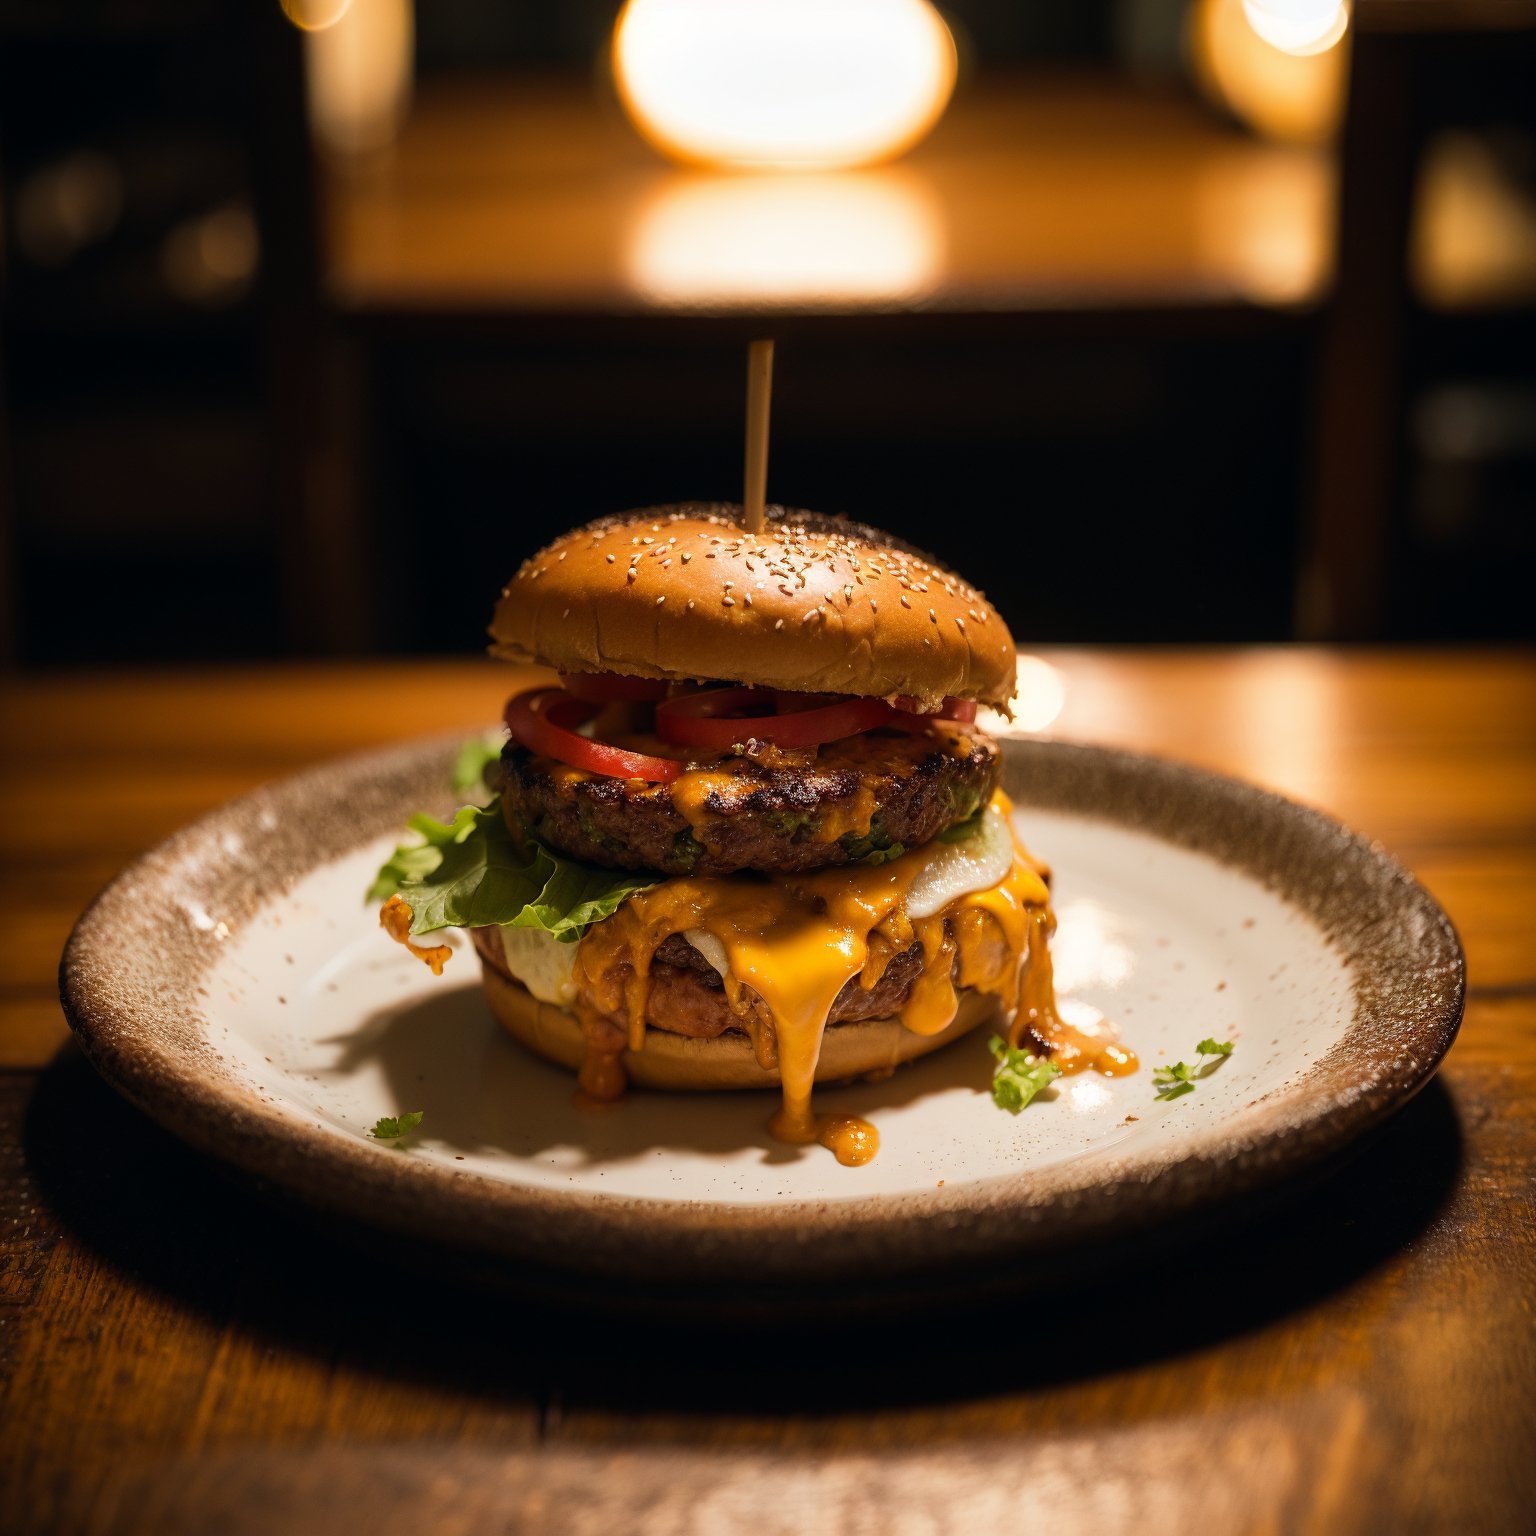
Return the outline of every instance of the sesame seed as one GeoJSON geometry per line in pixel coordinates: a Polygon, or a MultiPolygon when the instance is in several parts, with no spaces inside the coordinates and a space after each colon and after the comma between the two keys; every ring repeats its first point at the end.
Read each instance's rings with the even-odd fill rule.
{"type": "Polygon", "coordinates": [[[567,557],[567,551],[562,550],[557,557],[559,561],[564,561],[567,557]]]}
{"type": "Polygon", "coordinates": [[[874,598],[869,599],[869,603],[872,612],[878,613],[877,603],[874,598]]]}
{"type": "Polygon", "coordinates": [[[667,558],[662,561],[662,569],[669,569],[672,563],[671,559],[667,558]]]}
{"type": "Polygon", "coordinates": [[[562,611],[562,619],[568,618],[571,610],[567,608],[562,611]]]}
{"type": "Polygon", "coordinates": [[[851,603],[853,596],[853,586],[846,583],[843,589],[846,601],[851,603]]]}
{"type": "Polygon", "coordinates": [[[910,609],[912,605],[910,601],[904,593],[900,597],[901,606],[910,609]]]}
{"type": "Polygon", "coordinates": [[[937,622],[935,608],[930,607],[929,611],[930,621],[935,623],[937,622]]]}
{"type": "Polygon", "coordinates": [[[956,617],[954,622],[955,622],[958,630],[963,634],[965,630],[965,624],[963,618],[956,617]]]}
{"type": "Polygon", "coordinates": [[[684,551],[681,556],[682,562],[685,564],[689,562],[692,557],[692,552],[684,551]]]}
{"type": "Polygon", "coordinates": [[[616,562],[616,556],[610,552],[605,558],[607,563],[612,564],[616,562]]]}
{"type": "Polygon", "coordinates": [[[632,583],[636,580],[638,574],[636,568],[632,566],[627,569],[626,574],[627,582],[632,583]]]}
{"type": "Polygon", "coordinates": [[[751,591],[744,593],[744,599],[745,605],[749,607],[753,606],[753,597],[751,591]]]}
{"type": "Polygon", "coordinates": [[[666,599],[664,594],[656,596],[655,605],[660,606],[664,604],[666,599]]]}
{"type": "Polygon", "coordinates": [[[784,620],[780,618],[775,621],[774,628],[777,631],[782,629],[784,625],[784,620]]]}
{"type": "Polygon", "coordinates": [[[735,600],[728,595],[722,597],[722,606],[729,608],[735,605],[735,600]]]}
{"type": "Polygon", "coordinates": [[[695,600],[690,599],[686,602],[685,611],[692,611],[695,606],[695,600]]]}

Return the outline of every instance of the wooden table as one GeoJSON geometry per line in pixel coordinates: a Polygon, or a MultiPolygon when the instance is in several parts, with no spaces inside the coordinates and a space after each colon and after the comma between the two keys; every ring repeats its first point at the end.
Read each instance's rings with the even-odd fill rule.
{"type": "Polygon", "coordinates": [[[479,663],[22,680],[0,694],[6,940],[0,961],[1,1153],[0,1530],[109,1532],[600,1532],[1261,1531],[1515,1531],[1536,1508],[1536,943],[1536,663],[1529,654],[1260,651],[1049,653],[1066,686],[1054,732],[1175,754],[1279,787],[1379,837],[1422,876],[1461,927],[1472,977],[1465,1029],[1441,1076],[1358,1158],[1323,1184],[1078,1293],[996,1312],[868,1326],[699,1333],[536,1308],[414,1277],[388,1241],[359,1252],[235,1185],[115,1099],[68,1045],[53,991],[55,961],[75,912],[123,862],[188,818],[261,781],[340,751],[493,718],[511,673],[479,663]]]}

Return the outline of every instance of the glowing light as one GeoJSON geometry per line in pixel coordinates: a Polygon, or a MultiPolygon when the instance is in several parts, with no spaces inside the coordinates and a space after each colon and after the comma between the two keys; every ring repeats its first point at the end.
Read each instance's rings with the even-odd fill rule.
{"type": "Polygon", "coordinates": [[[121,174],[112,159],[92,151],[80,151],[34,173],[21,183],[15,199],[17,239],[31,260],[41,266],[59,266],[69,261],[81,250],[106,236],[115,226],[121,214],[124,197],[121,174]]]}
{"type": "Polygon", "coordinates": [[[1209,157],[1190,179],[1197,246],[1250,298],[1264,304],[1291,304],[1307,301],[1322,288],[1328,264],[1331,182],[1327,163],[1320,157],[1284,149],[1267,150],[1259,157],[1248,144],[1209,157]]]}
{"type": "Polygon", "coordinates": [[[941,256],[939,222],[924,194],[895,171],[762,178],[757,176],[706,176],[672,181],[662,186],[635,226],[628,262],[632,282],[652,299],[669,304],[775,303],[897,299],[924,292],[936,274],[941,256]]]}
{"type": "Polygon", "coordinates": [[[1015,735],[1043,731],[1057,719],[1065,705],[1065,682],[1060,671],[1041,657],[1021,653],[1017,659],[1016,686],[1011,702],[1012,719],[985,707],[978,712],[978,724],[991,735],[1015,735]]]}
{"type": "Polygon", "coordinates": [[[1348,24],[1349,12],[1348,0],[1243,0],[1243,9],[1249,24],[1259,37],[1281,51],[1296,56],[1306,56],[1325,51],[1341,38],[1348,24]]]}
{"type": "Polygon", "coordinates": [[[622,101],[638,129],[658,150],[682,161],[735,167],[813,169],[861,166],[899,155],[923,137],[940,118],[954,86],[957,56],[949,30],[928,0],[628,0],[614,32],[613,66],[622,101]]]}
{"type": "Polygon", "coordinates": [[[306,27],[305,41],[306,84],[311,125],[320,144],[337,155],[351,157],[372,154],[392,144],[409,109],[413,83],[414,14],[412,0],[349,0],[323,28],[306,27]]]}
{"type": "Polygon", "coordinates": [[[336,24],[349,9],[353,0],[281,0],[283,12],[295,26],[305,31],[322,31],[336,24]]]}
{"type": "Polygon", "coordinates": [[[247,290],[259,260],[259,235],[250,210],[239,204],[232,204],[176,226],[161,243],[160,270],[170,289],[187,302],[210,305],[233,302],[247,290]]]}
{"type": "MultiPolygon", "coordinates": [[[[1245,0],[1219,0],[1197,0],[1190,13],[1188,41],[1194,73],[1207,93],[1266,137],[1290,143],[1315,144],[1329,141],[1341,121],[1347,80],[1347,6],[1331,0],[1331,28],[1309,45],[1282,47],[1267,39],[1254,22],[1254,8],[1262,3],[1268,26],[1273,15],[1283,14],[1282,0],[1245,0]]],[[[1297,0],[1298,11],[1311,16],[1322,7],[1323,0],[1297,0]]],[[[1317,24],[1313,19],[1289,35],[1300,36],[1317,24]]]]}

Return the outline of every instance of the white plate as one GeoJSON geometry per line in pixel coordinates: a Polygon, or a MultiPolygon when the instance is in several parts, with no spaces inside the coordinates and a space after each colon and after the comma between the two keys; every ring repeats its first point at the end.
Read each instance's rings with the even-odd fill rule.
{"type": "Polygon", "coordinates": [[[1431,899],[1386,857],[1315,813],[1229,780],[1126,754],[1047,743],[1008,744],[1006,779],[1026,842],[1054,868],[1060,993],[1113,1019],[1144,1064],[1132,1077],[1065,1077],[1017,1117],[993,1106],[985,1036],[980,1031],[878,1083],[817,1090],[818,1109],[867,1116],[882,1134],[876,1161],[843,1168],[821,1147],[788,1148],[766,1135],[771,1094],[645,1094],[600,1111],[575,1107],[569,1075],[530,1056],[495,1025],[478,992],[478,960],[466,940],[439,980],[384,936],[362,894],[409,809],[442,805],[443,743],[353,759],[247,797],[181,834],[118,879],[81,921],[64,960],[64,1002],[90,1056],[130,1096],[185,1137],[325,1208],[461,1246],[561,1269],[650,1277],[711,1271],[772,1279],[916,1269],[1051,1250],[1249,1190],[1318,1160],[1403,1103],[1430,1075],[1460,1022],[1463,962],[1453,931],[1431,899]],[[1235,1042],[1233,1054],[1183,1098],[1157,1102],[1154,1067],[1194,1055],[1204,1036],[1235,1042]],[[367,1136],[375,1120],[414,1109],[426,1117],[402,1150],[367,1136]]]}

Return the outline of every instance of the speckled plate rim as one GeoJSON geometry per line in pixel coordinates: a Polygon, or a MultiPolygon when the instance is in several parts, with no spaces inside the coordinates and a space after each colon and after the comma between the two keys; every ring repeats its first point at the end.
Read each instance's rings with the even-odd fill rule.
{"type": "Polygon", "coordinates": [[[420,1159],[381,1155],[376,1145],[286,1115],[232,1075],[209,1046],[198,987],[221,956],[220,935],[187,915],[212,908],[236,923],[307,872],[402,824],[408,811],[438,799],[458,735],[340,759],[241,797],[175,834],[122,872],[81,916],[62,956],[60,979],[63,1008],[88,1059],[125,1097],[186,1142],[323,1210],[477,1254],[590,1277],[736,1278],[761,1284],[925,1272],[1007,1258],[1027,1262],[1094,1240],[1124,1234],[1273,1185],[1337,1152],[1407,1102],[1432,1076],[1461,1024],[1466,963],[1456,931],[1433,897],[1384,851],[1321,813],[1249,784],[1170,761],[1100,747],[1034,739],[1005,743],[1005,784],[1019,805],[1089,815],[1207,855],[1247,874],[1310,915],[1352,970],[1355,1008],[1342,1039],[1304,1074],[1171,1147],[1048,1167],[918,1193],[768,1204],[759,1207],[604,1196],[520,1186],[420,1159]]]}

